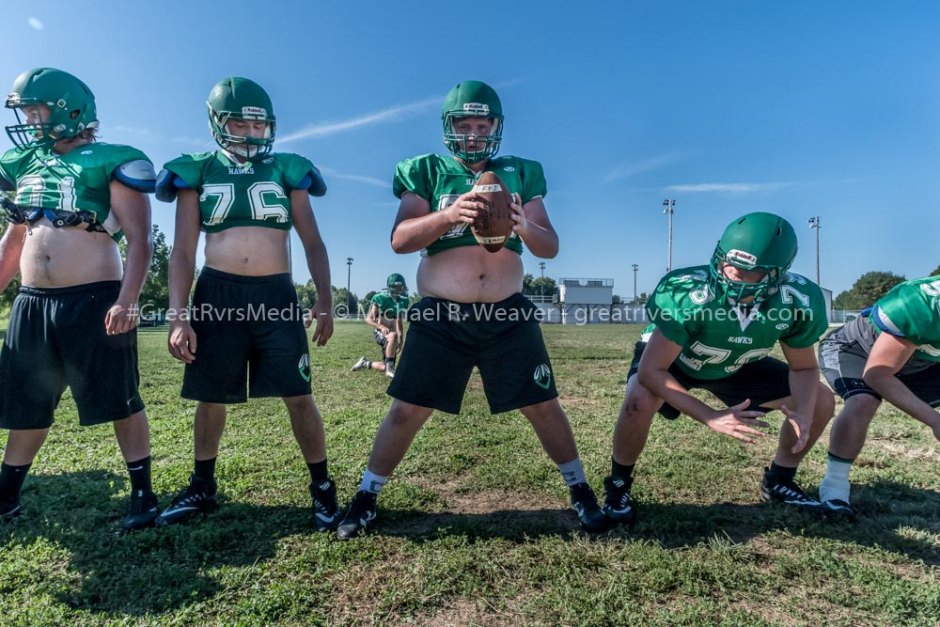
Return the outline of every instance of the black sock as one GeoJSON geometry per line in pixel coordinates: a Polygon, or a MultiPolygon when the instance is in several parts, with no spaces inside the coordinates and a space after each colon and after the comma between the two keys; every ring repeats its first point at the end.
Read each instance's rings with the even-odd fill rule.
{"type": "Polygon", "coordinates": [[[213,458],[208,460],[196,460],[195,463],[194,476],[198,479],[205,482],[210,482],[214,480],[215,467],[217,458],[213,458]]]}
{"type": "Polygon", "coordinates": [[[768,473],[779,480],[793,481],[795,478],[797,467],[790,468],[777,465],[775,462],[772,462],[768,473]]]}
{"type": "Polygon", "coordinates": [[[328,480],[327,460],[325,458],[323,461],[314,463],[308,462],[307,464],[310,474],[312,483],[319,483],[328,480]]]}
{"type": "Polygon", "coordinates": [[[852,464],[856,460],[852,459],[849,459],[838,456],[828,451],[828,458],[836,461],[841,462],[852,464]]]}
{"type": "Polygon", "coordinates": [[[396,361],[394,357],[385,357],[384,362],[386,366],[391,365],[393,368],[395,365],[395,361],[396,361]]]}
{"type": "Polygon", "coordinates": [[[152,492],[151,473],[151,455],[134,462],[127,462],[127,468],[130,478],[132,492],[137,493],[142,492],[147,493],[152,492]]]}
{"type": "Polygon", "coordinates": [[[635,464],[628,465],[624,465],[617,462],[612,458],[611,461],[611,475],[623,479],[631,479],[635,464]]]}
{"type": "Polygon", "coordinates": [[[0,466],[0,500],[8,503],[12,503],[17,501],[24,481],[31,464],[15,466],[2,463],[0,466]]]}

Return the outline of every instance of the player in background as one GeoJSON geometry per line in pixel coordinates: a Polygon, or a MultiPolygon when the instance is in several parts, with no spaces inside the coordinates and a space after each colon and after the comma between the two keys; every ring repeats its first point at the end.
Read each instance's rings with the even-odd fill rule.
{"type": "Polygon", "coordinates": [[[306,158],[293,154],[271,152],[277,126],[270,97],[258,84],[246,78],[230,77],[213,86],[208,99],[209,126],[220,149],[213,152],[186,154],[167,163],[157,179],[157,198],[167,202],[176,199],[176,230],[170,265],[170,310],[175,313],[168,341],[171,355],[185,364],[182,397],[197,401],[194,425],[195,465],[189,484],[160,515],[156,524],[171,524],[216,507],[215,463],[226,419],[226,405],[260,397],[281,397],[288,411],[292,429],[311,474],[312,520],[316,530],[333,529],[338,521],[335,486],[328,474],[323,422],[311,394],[309,349],[305,327],[316,321],[312,340],[323,347],[332,335],[333,321],[329,263],[308,196],[323,196],[327,188],[317,168],[306,158]],[[291,278],[288,240],[291,228],[297,231],[318,296],[309,316],[303,316],[291,278]],[[205,259],[193,296],[192,309],[188,308],[200,231],[206,232],[205,259]]]}
{"type": "Polygon", "coordinates": [[[798,464],[826,426],[834,411],[833,395],[820,381],[814,346],[828,325],[822,290],[806,278],[788,271],[797,253],[797,238],[789,222],[770,213],[751,213],[732,221],[719,240],[709,265],[676,270],[663,277],[646,307],[654,327],[637,345],[628,376],[626,394],[614,431],[611,475],[605,479],[605,513],[616,522],[631,523],[636,519],[636,506],[631,494],[634,467],[644,449],[655,412],[673,420],[683,413],[714,430],[749,444],[759,440],[768,424],[761,420],[766,412],[779,408],[785,416],[774,459],[763,475],[761,490],[762,499],[810,510],[822,509],[819,502],[807,496],[794,479],[798,464]],[[693,388],[706,389],[727,405],[716,410],[691,395],[693,388]],[[786,362],[767,356],[778,341],[786,362]]]}
{"type": "Polygon", "coordinates": [[[364,355],[352,366],[351,371],[371,369],[383,372],[390,378],[394,378],[396,358],[402,347],[404,338],[402,320],[409,305],[407,286],[402,274],[394,273],[387,277],[386,289],[375,294],[372,299],[364,321],[373,328],[373,338],[382,350],[383,359],[379,361],[368,361],[364,355]]]}
{"type": "Polygon", "coordinates": [[[936,438],[940,441],[940,415],[934,408],[940,406],[940,278],[928,277],[900,283],[879,300],[871,310],[831,332],[819,344],[819,357],[823,374],[836,393],[844,399],[844,406],[833,423],[830,433],[827,471],[819,487],[820,499],[829,511],[852,518],[857,514],[850,504],[849,471],[864,446],[868,428],[881,402],[885,400],[930,428],[936,438]]]}
{"type": "Polygon", "coordinates": [[[151,463],[148,421],[138,389],[137,346],[138,300],[152,257],[149,193],[153,192],[155,176],[153,165],[142,152],[132,147],[96,142],[98,122],[94,95],[82,81],[65,71],[39,67],[18,76],[5,105],[15,112],[18,124],[5,127],[15,146],[0,157],[0,190],[15,193],[14,201],[3,201],[10,223],[0,242],[0,289],[5,289],[19,272],[22,286],[14,304],[0,359],[0,428],[10,429],[0,474],[0,518],[10,518],[20,513],[20,492],[26,474],[50,430],[56,407],[66,387],[70,387],[82,426],[111,422],[127,467],[131,485],[130,506],[121,527],[128,531],[151,525],[160,510],[151,486],[151,463]],[[126,239],[126,258],[122,260],[118,242],[126,239]]]}
{"type": "Polygon", "coordinates": [[[502,139],[503,115],[500,99],[491,87],[476,80],[457,84],[445,97],[442,113],[444,141],[451,155],[424,154],[398,163],[392,189],[401,202],[392,233],[392,249],[401,254],[424,251],[416,277],[421,300],[409,310],[409,332],[399,365],[388,391],[394,400],[378,431],[362,482],[337,531],[343,540],[360,534],[376,516],[376,497],[434,410],[458,414],[472,368],[479,368],[491,413],[519,410],[529,420],[550,458],[556,463],[567,485],[582,528],[600,531],[608,524],[587,482],[567,417],[558,402],[554,376],[538,323],[536,307],[521,294],[523,266],[520,258],[523,242],[536,257],[551,258],[558,253],[558,238],[542,202],[547,188],[540,163],[512,156],[495,157],[502,139]],[[485,170],[497,173],[513,194],[514,233],[504,248],[493,254],[478,245],[469,228],[482,206],[472,190],[477,179],[485,170]]]}

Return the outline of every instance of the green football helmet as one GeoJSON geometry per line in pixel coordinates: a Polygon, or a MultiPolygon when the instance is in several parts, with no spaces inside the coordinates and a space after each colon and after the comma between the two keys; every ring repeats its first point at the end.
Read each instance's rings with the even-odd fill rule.
{"type": "Polygon", "coordinates": [[[271,151],[275,139],[276,122],[271,99],[262,87],[249,79],[240,77],[229,77],[217,83],[212,89],[207,100],[209,124],[213,137],[220,147],[243,157],[250,159],[262,157],[271,151]],[[231,119],[250,121],[261,121],[269,123],[263,138],[257,138],[234,135],[228,132],[227,125],[231,119]]]}
{"type": "Polygon", "coordinates": [[[446,96],[442,109],[442,116],[444,136],[444,143],[450,152],[467,163],[474,163],[491,158],[497,154],[500,146],[504,119],[500,100],[496,92],[491,87],[480,81],[464,81],[452,88],[446,96]],[[482,117],[494,119],[494,126],[490,136],[482,137],[456,133],[453,128],[454,120],[465,117],[482,117]],[[478,150],[470,151],[467,147],[470,140],[483,146],[478,150]]]}
{"type": "Polygon", "coordinates": [[[745,304],[756,304],[766,300],[778,292],[797,253],[797,238],[793,228],[785,219],[770,213],[756,212],[742,216],[731,223],[725,230],[716,247],[711,260],[710,274],[715,286],[716,295],[723,296],[730,305],[737,305],[749,296],[754,299],[745,304]],[[726,263],[744,270],[765,272],[763,278],[755,283],[732,280],[725,276],[721,266],[726,263]]]}
{"type": "Polygon", "coordinates": [[[407,286],[404,277],[398,273],[393,273],[387,277],[387,288],[390,294],[397,295],[407,294],[407,286]]]}
{"type": "Polygon", "coordinates": [[[63,139],[73,138],[88,130],[98,128],[98,122],[94,95],[85,83],[69,73],[54,68],[36,68],[20,74],[15,80],[5,103],[6,108],[14,109],[18,124],[5,126],[8,137],[18,147],[29,145],[50,144],[63,139]],[[48,120],[40,123],[26,123],[20,108],[45,104],[49,109],[48,120]]]}

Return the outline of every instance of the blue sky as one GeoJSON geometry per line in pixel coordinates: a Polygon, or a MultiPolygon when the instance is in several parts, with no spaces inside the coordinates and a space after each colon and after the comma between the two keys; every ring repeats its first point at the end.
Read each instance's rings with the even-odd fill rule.
{"type": "MultiPolygon", "coordinates": [[[[330,255],[334,285],[346,286],[348,256],[353,258],[351,289],[361,295],[382,285],[389,272],[403,272],[412,288],[419,255],[396,256],[387,244],[397,205],[389,184],[397,161],[416,154],[443,150],[438,109],[446,91],[462,79],[482,79],[498,88],[506,115],[502,153],[536,159],[544,164],[549,192],[545,203],[561,239],[561,253],[546,263],[546,276],[614,278],[616,294],[633,296],[632,263],[638,263],[638,291],[651,291],[666,267],[667,224],[662,199],[676,199],[673,267],[706,263],[724,226],[737,215],[758,210],[777,212],[793,222],[801,241],[794,271],[815,277],[815,240],[807,219],[821,216],[822,284],[838,293],[868,270],[889,270],[913,278],[929,274],[940,262],[933,236],[940,233],[940,4],[932,2],[511,2],[481,5],[433,2],[111,2],[76,0],[68,2],[38,1],[5,6],[0,85],[32,66],[55,66],[80,76],[96,93],[103,140],[141,147],[158,166],[179,154],[212,148],[204,102],[213,83],[226,76],[243,75],[260,82],[272,96],[278,120],[278,150],[306,155],[322,168],[330,189],[314,206],[330,255]]],[[[153,219],[172,240],[173,206],[153,200],[153,219]]],[[[295,251],[294,280],[310,277],[295,251]]],[[[524,254],[526,270],[539,276],[538,259],[524,254]]]]}

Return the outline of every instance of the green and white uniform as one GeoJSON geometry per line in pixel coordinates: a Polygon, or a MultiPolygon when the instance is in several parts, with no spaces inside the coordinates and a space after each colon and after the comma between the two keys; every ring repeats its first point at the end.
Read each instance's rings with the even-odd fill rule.
{"type": "Polygon", "coordinates": [[[371,304],[377,306],[379,311],[379,315],[385,318],[392,319],[402,317],[409,306],[409,299],[405,294],[398,295],[394,295],[384,290],[375,294],[371,300],[371,304]]]}
{"type": "Polygon", "coordinates": [[[867,315],[862,315],[830,333],[820,344],[819,355],[823,374],[836,392],[845,399],[861,392],[880,398],[863,380],[864,369],[873,345],[882,332],[909,340],[917,347],[911,358],[897,375],[921,399],[933,405],[940,403],[940,277],[928,277],[900,283],[879,300],[867,315]]]}
{"type": "Polygon", "coordinates": [[[288,230],[292,228],[292,221],[289,194],[296,189],[307,189],[312,196],[325,195],[326,187],[317,168],[306,158],[291,153],[275,153],[263,158],[241,164],[221,149],[214,152],[186,154],[165,164],[157,180],[157,198],[166,202],[174,201],[179,189],[191,189],[200,192],[199,202],[202,231],[210,233],[241,226],[257,226],[288,230]]]}
{"type": "MultiPolygon", "coordinates": [[[[393,185],[393,193],[400,199],[405,192],[411,192],[428,201],[432,212],[444,210],[460,196],[470,191],[481,174],[473,172],[453,157],[434,154],[425,154],[402,161],[397,165],[393,185]]],[[[519,194],[523,205],[531,200],[546,196],[547,189],[542,166],[538,162],[511,156],[503,156],[489,160],[484,170],[494,172],[503,181],[510,192],[519,194]]],[[[451,248],[478,244],[466,223],[461,222],[455,225],[426,248],[426,254],[430,256],[451,248]]],[[[522,251],[522,241],[514,232],[504,246],[520,255],[522,251]]]]}
{"type": "Polygon", "coordinates": [[[708,265],[673,271],[662,278],[646,308],[650,319],[666,338],[684,347],[676,363],[686,374],[696,379],[713,380],[729,376],[745,365],[765,358],[778,341],[794,348],[804,348],[815,344],[828,326],[825,300],[819,287],[804,277],[789,272],[778,292],[764,301],[749,308],[733,307],[716,297],[709,276],[708,265]]]}
{"type": "Polygon", "coordinates": [[[144,153],[134,147],[95,142],[72,150],[65,154],[54,153],[49,146],[28,145],[24,148],[12,148],[0,157],[0,176],[15,193],[14,203],[25,210],[40,209],[73,213],[88,212],[116,241],[122,237],[119,225],[111,210],[110,182],[119,176],[121,166],[141,161],[150,168],[150,189],[140,191],[152,191],[152,165],[144,153]]]}

